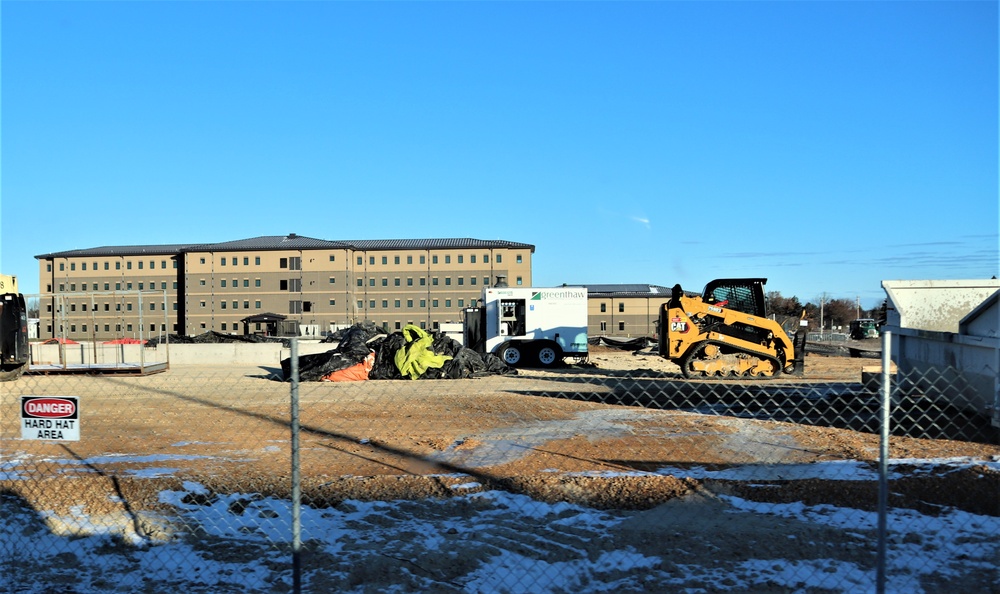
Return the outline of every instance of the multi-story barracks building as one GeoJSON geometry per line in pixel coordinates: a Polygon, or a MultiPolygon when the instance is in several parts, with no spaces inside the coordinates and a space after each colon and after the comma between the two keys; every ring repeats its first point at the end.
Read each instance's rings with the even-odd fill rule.
{"type": "Polygon", "coordinates": [[[460,321],[462,308],[474,305],[484,286],[490,286],[502,275],[510,286],[531,286],[533,245],[502,240],[441,239],[332,241],[292,235],[266,236],[220,243],[185,245],[106,246],[38,255],[41,291],[39,298],[40,337],[95,340],[175,334],[192,336],[211,331],[236,334],[289,332],[317,334],[362,321],[370,321],[392,332],[410,323],[426,329],[438,329],[440,324],[460,321]]]}

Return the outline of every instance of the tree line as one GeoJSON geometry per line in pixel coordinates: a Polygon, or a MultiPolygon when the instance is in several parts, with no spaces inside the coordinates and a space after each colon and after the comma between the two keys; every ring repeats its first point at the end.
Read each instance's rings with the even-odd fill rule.
{"type": "Polygon", "coordinates": [[[857,302],[849,299],[822,299],[820,304],[810,303],[802,304],[797,297],[783,297],[777,290],[765,294],[768,310],[772,314],[778,319],[793,318],[801,318],[804,312],[812,327],[820,328],[821,318],[824,330],[839,326],[846,329],[851,321],[860,318],[871,318],[879,322],[884,322],[886,305],[884,301],[879,307],[871,309],[859,308],[857,302]]]}

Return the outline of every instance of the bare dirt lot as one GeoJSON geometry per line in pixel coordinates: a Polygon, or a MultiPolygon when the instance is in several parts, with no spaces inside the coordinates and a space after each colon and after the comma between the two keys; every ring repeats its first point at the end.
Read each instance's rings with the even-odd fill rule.
{"type": "MultiPolygon", "coordinates": [[[[590,365],[471,379],[302,384],[298,391],[303,501],[315,507],[334,507],[347,500],[388,500],[454,497],[456,486],[474,481],[475,489],[508,491],[546,502],[566,501],[601,509],[634,510],[637,515],[619,527],[615,537],[645,551],[669,556],[680,540],[693,556],[703,546],[715,558],[741,558],[749,536],[766,543],[774,557],[795,558],[803,554],[802,541],[853,543],[834,555],[853,557],[870,544],[869,536],[846,533],[819,537],[816,526],[746,514],[721,516],[720,494],[763,502],[798,502],[875,510],[878,484],[872,480],[829,480],[809,475],[808,469],[829,461],[874,471],[879,456],[877,395],[860,383],[862,367],[879,364],[872,360],[809,356],[804,377],[744,383],[737,381],[684,381],[675,365],[654,356],[602,349],[591,352],[590,365]],[[744,473],[730,476],[721,471],[737,468],[744,473]],[[696,545],[709,531],[714,538],[696,545]]],[[[2,452],[14,474],[1,475],[0,490],[14,494],[34,509],[63,513],[82,507],[91,515],[108,516],[125,511],[138,523],[146,512],[167,511],[158,494],[193,480],[215,493],[252,493],[265,497],[290,498],[290,384],[282,382],[276,365],[249,368],[177,367],[149,377],[77,376],[27,376],[3,396],[2,452]],[[56,443],[21,441],[10,421],[18,416],[16,394],[80,396],[81,441],[56,443]]],[[[889,458],[926,461],[968,458],[995,463],[956,469],[944,463],[922,464],[920,473],[897,472],[891,482],[890,505],[932,514],[945,508],[1000,517],[1000,448],[986,439],[951,438],[937,423],[919,427],[922,437],[893,436],[889,458]]],[[[156,524],[135,528],[155,536],[156,524]]]]}

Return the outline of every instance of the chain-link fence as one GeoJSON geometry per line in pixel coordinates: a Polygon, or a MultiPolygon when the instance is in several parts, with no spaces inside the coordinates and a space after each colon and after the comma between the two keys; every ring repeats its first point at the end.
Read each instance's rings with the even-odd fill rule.
{"type": "Polygon", "coordinates": [[[8,592],[815,592],[994,592],[1000,590],[1000,450],[991,421],[936,381],[949,374],[927,369],[929,381],[896,375],[889,361],[809,356],[804,378],[746,381],[724,378],[685,381],[676,367],[651,353],[601,350],[586,363],[546,370],[477,369],[470,377],[349,381],[285,381],[309,360],[282,361],[287,351],[254,365],[173,364],[166,371],[142,376],[33,374],[0,385],[0,507],[0,588],[8,592]],[[882,409],[884,380],[890,380],[892,410],[882,409]]]}

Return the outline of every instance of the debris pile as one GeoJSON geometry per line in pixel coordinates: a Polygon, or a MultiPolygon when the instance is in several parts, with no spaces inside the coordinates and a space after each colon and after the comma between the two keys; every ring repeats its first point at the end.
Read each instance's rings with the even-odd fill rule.
{"type": "MultiPolygon", "coordinates": [[[[356,324],[342,332],[337,348],[327,352],[299,356],[299,381],[353,381],[369,379],[456,379],[493,375],[512,374],[518,373],[492,354],[481,355],[440,332],[429,333],[415,325],[408,325],[401,331],[386,335],[385,331],[370,322],[356,324]]],[[[287,382],[291,376],[291,361],[288,357],[281,362],[283,375],[287,382]]]]}

